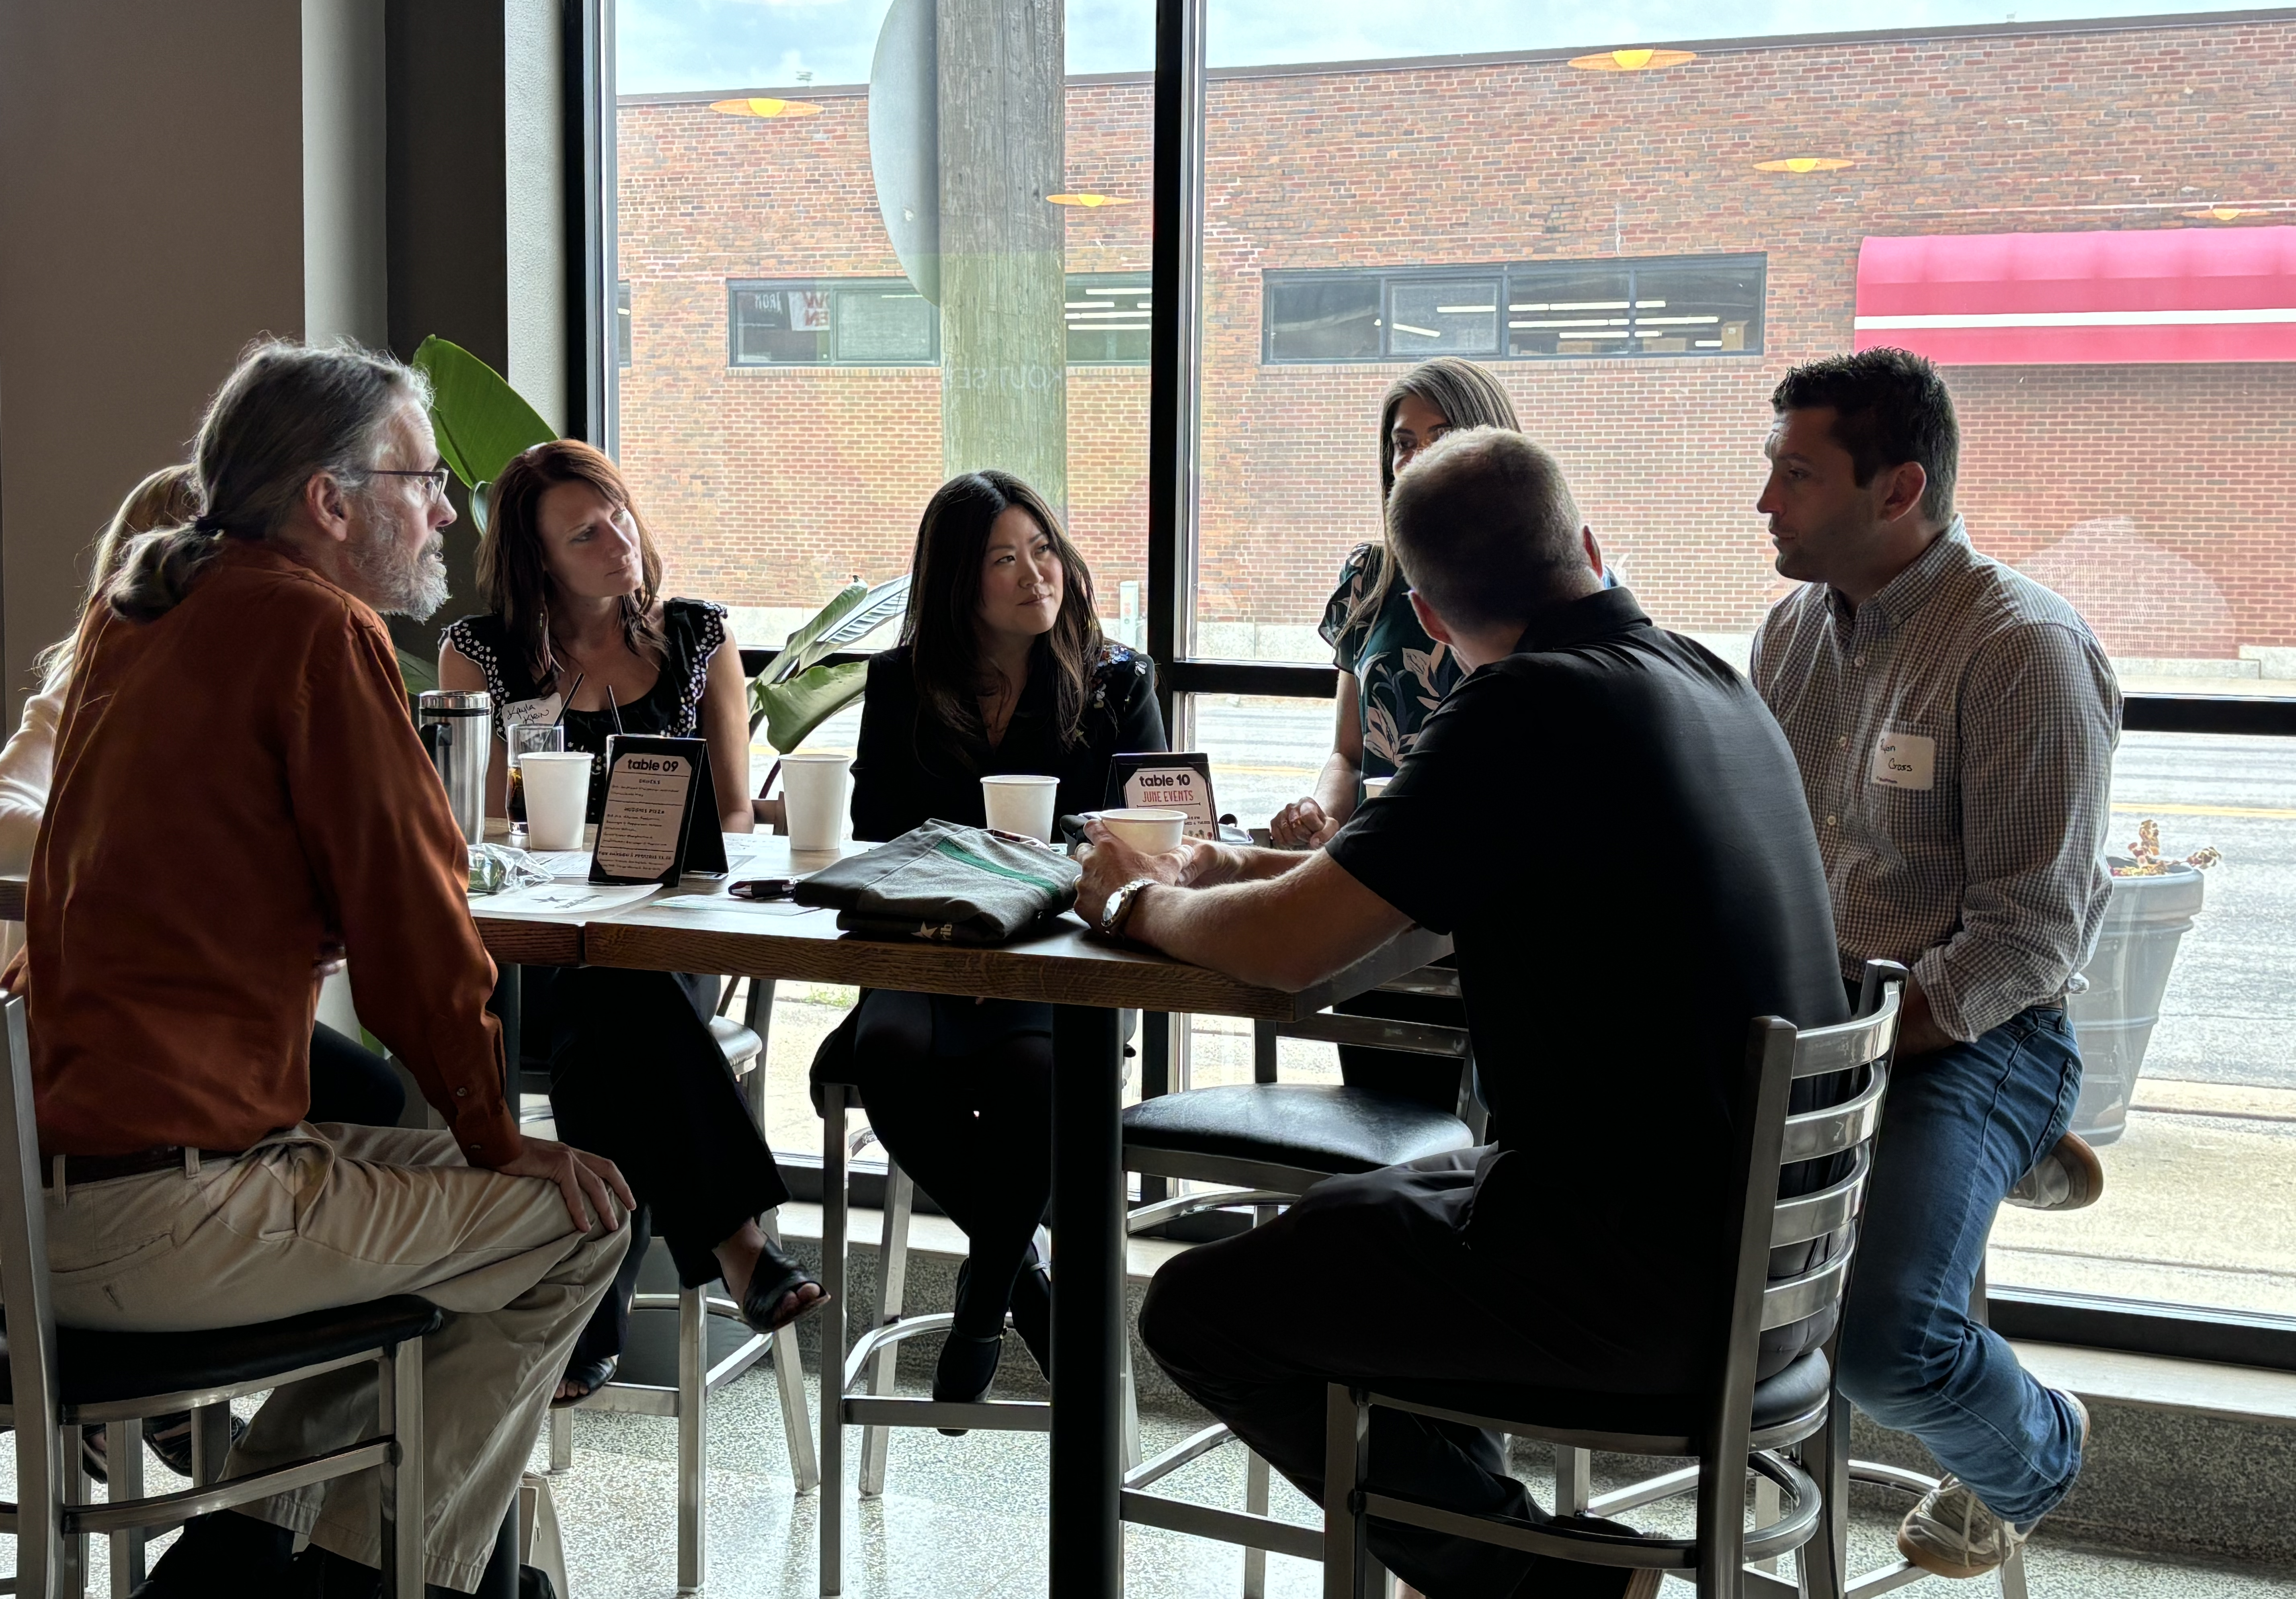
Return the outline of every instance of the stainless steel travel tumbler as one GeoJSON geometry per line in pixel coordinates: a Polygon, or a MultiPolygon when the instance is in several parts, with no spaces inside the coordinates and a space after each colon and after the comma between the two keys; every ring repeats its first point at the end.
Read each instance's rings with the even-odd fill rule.
{"type": "Polygon", "coordinates": [[[492,708],[490,695],[484,691],[427,691],[417,696],[417,728],[440,777],[451,809],[469,844],[481,842],[485,820],[486,781],[490,754],[492,708]]]}

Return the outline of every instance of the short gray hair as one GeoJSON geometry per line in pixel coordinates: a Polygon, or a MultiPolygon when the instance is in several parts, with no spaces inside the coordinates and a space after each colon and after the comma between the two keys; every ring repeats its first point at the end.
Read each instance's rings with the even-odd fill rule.
{"type": "Polygon", "coordinates": [[[1583,521],[1559,465],[1550,454],[1519,433],[1488,426],[1451,433],[1423,453],[1398,477],[1388,509],[1388,537],[1409,583],[1447,622],[1472,627],[1523,620],[1558,597],[1562,577],[1585,563],[1578,538],[1583,521]]]}
{"type": "Polygon", "coordinates": [[[388,355],[348,343],[318,348],[294,340],[266,340],[250,346],[210,402],[194,444],[194,456],[203,513],[190,525],[147,534],[135,545],[102,596],[115,614],[136,622],[154,619],[179,604],[225,537],[257,540],[275,536],[287,522],[313,474],[328,472],[354,488],[368,480],[390,420],[408,403],[428,404],[430,390],[424,375],[388,355]]]}

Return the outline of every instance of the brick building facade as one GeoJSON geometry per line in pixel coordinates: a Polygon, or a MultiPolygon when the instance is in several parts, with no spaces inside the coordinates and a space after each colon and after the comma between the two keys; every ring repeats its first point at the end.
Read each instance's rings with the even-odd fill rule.
{"type": "MultiPolygon", "coordinates": [[[[1344,552],[1376,529],[1378,398],[1408,361],[1284,365],[1263,361],[1263,273],[1763,252],[1767,282],[1759,353],[1493,361],[1530,433],[1561,455],[1588,515],[1656,615],[1702,633],[1746,633],[1780,587],[1757,516],[1769,389],[1792,363],[1851,347],[1859,242],[1867,235],[2270,226],[2296,222],[2296,24],[2267,20],[1769,42],[1714,50],[1666,71],[1586,72],[1549,58],[1215,72],[1207,88],[1199,648],[1207,653],[1313,658],[1312,628],[1344,552]],[[1757,170],[1756,162],[1812,154],[1855,164],[1807,174],[1757,170]],[[2185,214],[2218,204],[2241,212],[2226,224],[2185,214]]],[[[940,478],[939,370],[931,366],[742,367],[728,365],[728,280],[900,275],[875,207],[864,92],[823,90],[817,117],[767,120],[713,114],[705,96],[629,100],[619,110],[620,275],[629,283],[633,362],[622,371],[621,451],[680,589],[743,605],[809,608],[853,571],[881,578],[905,569],[919,510],[940,478]]],[[[2074,598],[2118,657],[2214,659],[2296,647],[2296,364],[1964,366],[1948,369],[1965,432],[1959,502],[1978,542],[2074,598]]],[[[1114,615],[1117,581],[1140,576],[1144,554],[1147,369],[1111,365],[1069,371],[1070,519],[1114,615]]],[[[1069,214],[1068,270],[1144,269],[1149,261],[1150,84],[1086,78],[1068,91],[1069,187],[1139,201],[1069,214]]]]}

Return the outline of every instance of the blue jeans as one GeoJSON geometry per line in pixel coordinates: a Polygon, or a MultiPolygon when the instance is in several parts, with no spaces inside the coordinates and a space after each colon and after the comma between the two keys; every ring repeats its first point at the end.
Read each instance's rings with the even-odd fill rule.
{"type": "Polygon", "coordinates": [[[1968,1301],[1997,1212],[2009,1190],[2065,1132],[2079,1094],[2082,1062],[2062,1007],[2033,1006],[1974,1041],[1900,1062],[1887,1096],[1841,1345],[1841,1390],[1881,1425],[1915,1435],[1997,1516],[2022,1527],[2052,1509],[2071,1486],[2080,1463],[2079,1423],[2065,1401],[2023,1372],[2004,1339],[1968,1316],[1968,1301]]]}

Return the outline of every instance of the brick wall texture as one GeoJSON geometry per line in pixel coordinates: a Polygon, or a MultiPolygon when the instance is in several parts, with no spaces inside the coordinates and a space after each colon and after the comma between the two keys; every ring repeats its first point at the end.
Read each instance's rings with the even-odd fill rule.
{"type": "MultiPolygon", "coordinates": [[[[2251,23],[1763,46],[1714,53],[1669,71],[1595,74],[1552,61],[1215,76],[1207,89],[1198,620],[1297,627],[1315,622],[1342,554],[1377,529],[1377,401],[1406,365],[1262,365],[1261,274],[1268,269],[1424,266],[1761,250],[1768,256],[1765,348],[1758,356],[1495,363],[1529,432],[1562,456],[1587,512],[1655,615],[1690,630],[1745,632],[1780,589],[1757,516],[1769,389],[1792,363],[1850,348],[1857,252],[1865,235],[2219,226],[2182,213],[2218,202],[2264,208],[2234,226],[2296,220],[2296,24],[2251,23]],[[1756,171],[1757,161],[1800,155],[1849,157],[1852,168],[1803,176],[1756,171]]],[[[871,180],[865,96],[822,95],[820,116],[767,120],[713,114],[703,102],[626,103],[619,111],[619,273],[631,283],[635,363],[622,373],[622,456],[683,591],[747,605],[810,606],[855,571],[877,578],[905,570],[918,514],[940,473],[939,373],[932,368],[734,369],[726,364],[728,278],[898,275],[871,180]]],[[[2241,645],[2296,646],[2296,365],[1952,367],[1964,437],[1959,502],[1979,545],[2069,594],[2120,656],[2232,657],[2241,645]]],[[[1147,370],[1096,365],[1069,372],[1070,519],[1113,615],[1115,584],[1144,566],[1147,370]]],[[[1151,87],[1144,82],[1082,81],[1068,91],[1068,186],[1139,201],[1068,214],[1070,271],[1148,266],[1151,87]]]]}

